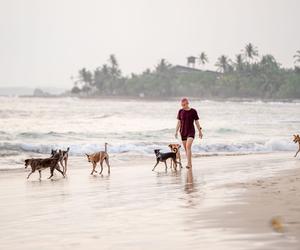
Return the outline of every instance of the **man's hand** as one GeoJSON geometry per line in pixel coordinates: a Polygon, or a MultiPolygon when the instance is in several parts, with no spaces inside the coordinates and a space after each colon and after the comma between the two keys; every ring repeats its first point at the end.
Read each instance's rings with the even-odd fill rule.
{"type": "Polygon", "coordinates": [[[203,138],[203,134],[201,130],[199,132],[199,138],[202,139],[203,138]]]}

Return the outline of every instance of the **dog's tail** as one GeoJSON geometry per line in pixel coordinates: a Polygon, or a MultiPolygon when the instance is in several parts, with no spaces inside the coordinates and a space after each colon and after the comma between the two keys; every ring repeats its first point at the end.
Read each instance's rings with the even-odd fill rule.
{"type": "Polygon", "coordinates": [[[173,148],[173,152],[177,154],[178,152],[178,148],[173,148]]]}
{"type": "Polygon", "coordinates": [[[69,146],[66,151],[68,153],[70,149],[69,146]]]}
{"type": "Polygon", "coordinates": [[[107,153],[107,147],[108,143],[106,141],[104,145],[105,145],[105,153],[107,153]]]}

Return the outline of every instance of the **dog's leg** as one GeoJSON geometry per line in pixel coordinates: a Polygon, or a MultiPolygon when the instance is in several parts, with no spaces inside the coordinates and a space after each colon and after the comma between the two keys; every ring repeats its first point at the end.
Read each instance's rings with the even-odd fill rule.
{"type": "Polygon", "coordinates": [[[179,152],[178,153],[178,160],[180,161],[178,161],[180,165],[181,169],[182,167],[183,169],[181,161],[181,156],[179,152]]]}
{"type": "Polygon", "coordinates": [[[172,159],[174,166],[174,170],[177,171],[177,165],[176,158],[177,157],[173,158],[172,159]]]}
{"type": "Polygon", "coordinates": [[[176,162],[178,165],[179,163],[180,168],[183,168],[181,162],[177,161],[176,162]]]}
{"type": "Polygon", "coordinates": [[[296,153],[294,157],[298,157],[297,156],[300,151],[300,148],[296,153]]]}
{"type": "Polygon", "coordinates": [[[67,168],[67,164],[68,158],[67,156],[64,160],[65,165],[64,163],[65,167],[65,169],[64,173],[66,176],[67,168]]]}
{"type": "Polygon", "coordinates": [[[31,175],[32,173],[33,175],[34,171],[31,171],[27,177],[28,180],[31,175]]]}
{"type": "Polygon", "coordinates": [[[56,170],[59,171],[63,176],[64,177],[65,177],[64,172],[59,169],[56,170]]]}
{"type": "Polygon", "coordinates": [[[103,168],[103,161],[104,160],[100,161],[100,165],[101,169],[99,174],[102,174],[103,168]]]}
{"type": "Polygon", "coordinates": [[[50,179],[53,177],[54,170],[54,167],[51,167],[50,170],[50,176],[47,178],[50,179]]]}
{"type": "Polygon", "coordinates": [[[153,168],[152,171],[154,171],[156,167],[159,163],[159,160],[157,160],[157,162],[153,168]]]}
{"type": "Polygon", "coordinates": [[[93,168],[91,174],[92,176],[95,171],[96,173],[98,172],[94,169],[96,168],[96,163],[95,162],[91,163],[93,164],[93,168]]]}
{"type": "Polygon", "coordinates": [[[63,175],[64,178],[65,176],[64,172],[60,170],[58,163],[55,168],[55,169],[63,175]]]}
{"type": "Polygon", "coordinates": [[[105,161],[108,167],[108,174],[110,174],[110,170],[109,157],[108,159],[106,156],[105,161]]]}
{"type": "Polygon", "coordinates": [[[165,166],[165,170],[167,173],[167,165],[166,161],[164,161],[165,166]]]}
{"type": "Polygon", "coordinates": [[[41,175],[41,170],[39,170],[39,179],[40,181],[42,176],[41,175]]]}
{"type": "Polygon", "coordinates": [[[59,161],[58,166],[59,164],[60,163],[61,167],[62,165],[62,170],[65,174],[65,165],[63,163],[63,159],[62,159],[59,161]]]}

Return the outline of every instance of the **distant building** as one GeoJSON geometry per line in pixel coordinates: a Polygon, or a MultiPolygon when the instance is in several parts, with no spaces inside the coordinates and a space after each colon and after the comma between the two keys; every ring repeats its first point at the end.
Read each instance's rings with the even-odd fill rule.
{"type": "Polygon", "coordinates": [[[180,65],[176,65],[172,67],[171,66],[171,70],[176,73],[181,74],[191,73],[198,72],[208,73],[219,76],[220,75],[222,75],[222,73],[216,71],[208,70],[203,70],[180,65]]]}
{"type": "Polygon", "coordinates": [[[190,65],[194,68],[195,68],[196,60],[197,58],[193,56],[189,56],[188,58],[187,56],[187,64],[188,68],[190,65]]]}
{"type": "Polygon", "coordinates": [[[185,66],[177,65],[176,65],[172,67],[171,70],[177,73],[184,73],[199,72],[203,72],[203,70],[198,69],[185,66]]]}

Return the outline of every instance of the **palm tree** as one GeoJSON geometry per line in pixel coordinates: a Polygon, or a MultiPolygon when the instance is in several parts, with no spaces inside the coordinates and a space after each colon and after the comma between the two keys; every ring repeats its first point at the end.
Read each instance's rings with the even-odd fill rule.
{"type": "Polygon", "coordinates": [[[225,72],[226,72],[230,71],[231,67],[230,63],[230,59],[225,55],[221,55],[217,60],[217,61],[215,65],[218,69],[220,71],[224,73],[225,72]]]}
{"type": "Polygon", "coordinates": [[[235,67],[237,71],[242,71],[244,68],[244,59],[242,55],[243,54],[237,54],[235,58],[235,67]]]}
{"type": "Polygon", "coordinates": [[[114,54],[111,54],[109,57],[109,59],[110,67],[106,67],[108,68],[111,76],[110,85],[110,94],[115,94],[116,87],[119,85],[120,81],[119,81],[121,77],[121,70],[119,69],[119,65],[117,60],[114,54]]]}
{"type": "Polygon", "coordinates": [[[279,68],[279,64],[278,63],[273,55],[268,54],[263,56],[262,57],[262,58],[260,62],[260,64],[263,68],[268,69],[266,68],[271,69],[277,69],[279,68]]]}
{"type": "Polygon", "coordinates": [[[109,68],[107,64],[103,64],[103,65],[101,70],[104,75],[109,75],[109,68]]]}
{"type": "Polygon", "coordinates": [[[155,71],[158,73],[163,73],[167,71],[171,68],[171,64],[166,61],[166,59],[161,59],[159,63],[158,64],[157,66],[156,64],[155,71]]]}
{"type": "Polygon", "coordinates": [[[121,76],[121,70],[119,69],[119,65],[117,60],[114,54],[111,54],[109,57],[109,61],[111,65],[111,72],[112,76],[117,78],[121,76]]]}
{"type": "Polygon", "coordinates": [[[256,47],[251,43],[247,43],[249,44],[246,44],[245,49],[245,55],[249,62],[253,60],[254,58],[258,56],[258,51],[256,47]]]}
{"type": "Polygon", "coordinates": [[[295,60],[294,63],[296,64],[300,63],[300,50],[297,50],[295,55],[294,56],[295,60]]]}
{"type": "Polygon", "coordinates": [[[209,62],[208,58],[205,52],[201,52],[201,55],[200,53],[198,60],[199,58],[199,64],[204,66],[205,64],[209,62]]]}
{"type": "Polygon", "coordinates": [[[86,86],[92,86],[93,84],[93,76],[91,72],[85,68],[81,68],[83,69],[79,70],[79,82],[83,83],[85,87],[86,86]]]}

